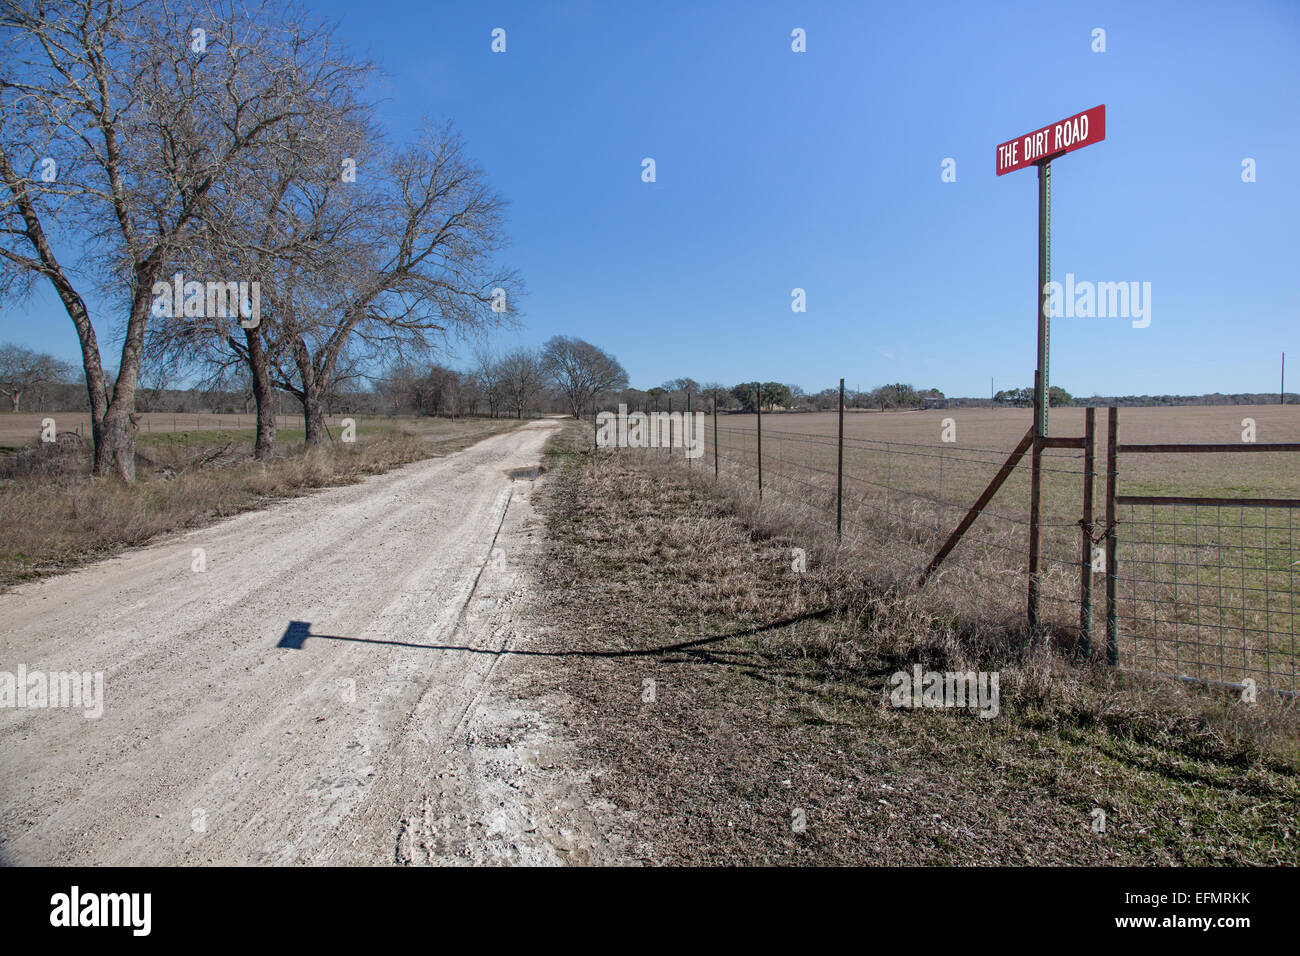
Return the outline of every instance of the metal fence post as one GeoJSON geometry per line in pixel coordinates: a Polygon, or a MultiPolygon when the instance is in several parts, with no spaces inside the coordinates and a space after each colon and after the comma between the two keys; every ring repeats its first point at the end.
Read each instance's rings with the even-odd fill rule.
{"type": "Polygon", "coordinates": [[[762,444],[761,421],[761,383],[755,383],[756,387],[757,434],[757,465],[758,495],[760,503],[762,498],[762,444]]]}
{"type": "Polygon", "coordinates": [[[842,541],[842,504],[843,470],[844,411],[844,379],[840,378],[839,393],[837,466],[837,541],[842,541]]]}
{"type": "MultiPolygon", "coordinates": [[[[1027,618],[1030,630],[1037,628],[1039,621],[1040,518],[1041,492],[1041,468],[1043,429],[1043,421],[1036,412],[1031,457],[1031,489],[1029,527],[1028,586],[1027,618]]],[[[1041,386],[1041,373],[1035,372],[1035,388],[1036,394],[1041,386]]]]}
{"type": "Polygon", "coordinates": [[[1084,477],[1080,577],[1080,628],[1082,639],[1082,652],[1086,658],[1091,654],[1092,578],[1093,508],[1095,473],[1095,408],[1089,406],[1085,412],[1084,459],[1084,477]]]}
{"type": "Polygon", "coordinates": [[[718,435],[717,398],[717,392],[715,388],[713,398],[713,440],[715,455],[715,482],[719,476],[719,458],[718,435]]]}
{"type": "MultiPolygon", "coordinates": [[[[686,393],[686,414],[685,418],[681,420],[681,441],[682,453],[686,452],[686,438],[690,433],[690,392],[686,393]]],[[[690,468],[690,455],[686,455],[686,467],[690,468]]]]}
{"type": "Polygon", "coordinates": [[[1108,411],[1106,513],[1106,546],[1105,555],[1106,577],[1106,592],[1105,597],[1107,640],[1107,662],[1113,666],[1118,663],[1118,621],[1116,599],[1117,573],[1116,562],[1117,547],[1116,526],[1117,471],[1118,453],[1118,410],[1116,406],[1109,406],[1108,411]]]}

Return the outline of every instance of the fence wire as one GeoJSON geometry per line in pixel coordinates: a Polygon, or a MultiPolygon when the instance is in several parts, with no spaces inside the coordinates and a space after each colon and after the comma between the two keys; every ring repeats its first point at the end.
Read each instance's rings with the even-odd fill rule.
{"type": "MultiPolygon", "coordinates": [[[[913,584],[955,526],[1005,461],[1008,450],[972,447],[953,443],[926,444],[844,436],[843,539],[869,567],[863,568],[881,583],[913,584]]],[[[1018,469],[988,504],[932,580],[962,610],[1007,619],[1023,612],[1028,582],[1026,561],[1030,524],[1028,512],[1028,468],[1018,469]]],[[[764,507],[777,506],[822,532],[836,533],[837,438],[798,433],[765,425],[762,430],[762,498],[764,507]]],[[[1041,522],[1040,622],[1059,629],[1078,628],[1079,619],[1079,522],[1066,509],[1077,505],[1083,478],[1082,452],[1054,449],[1043,452],[1044,481],[1056,510],[1046,509],[1041,522]]],[[[738,487],[758,494],[758,429],[719,427],[717,431],[717,472],[738,487]]],[[[705,429],[710,446],[701,464],[713,468],[712,429],[705,429]]]]}
{"type": "Polygon", "coordinates": [[[1117,595],[1119,662],[1143,670],[1237,685],[1249,678],[1261,687],[1293,693],[1297,690],[1296,602],[1297,524],[1293,508],[1187,504],[1131,505],[1122,506],[1118,528],[1117,595]]]}
{"type": "MultiPolygon", "coordinates": [[[[1122,506],[1116,526],[1116,652],[1119,664],[1139,670],[1231,684],[1252,678],[1260,687],[1294,693],[1297,687],[1295,578],[1300,565],[1294,509],[1254,506],[1165,504],[1122,506]]],[[[873,582],[912,586],[1006,460],[1009,451],[950,443],[917,443],[847,436],[843,439],[842,539],[873,582]]],[[[1056,632],[1103,647],[1108,637],[1102,602],[1107,572],[1093,564],[1089,614],[1082,614],[1083,553],[1098,554],[1105,533],[1102,455],[1097,454],[1092,528],[1082,528],[1080,505],[1085,477],[1084,453],[1074,448],[1043,448],[1038,622],[1056,632]]],[[[712,471],[744,493],[760,495],[764,509],[779,507],[793,520],[827,535],[836,534],[838,436],[808,434],[763,424],[760,464],[758,428],[719,423],[706,428],[707,452],[692,465],[712,471]]],[[[1028,584],[1030,466],[1026,454],[927,584],[957,613],[1008,623],[1025,612],[1028,584]]]]}

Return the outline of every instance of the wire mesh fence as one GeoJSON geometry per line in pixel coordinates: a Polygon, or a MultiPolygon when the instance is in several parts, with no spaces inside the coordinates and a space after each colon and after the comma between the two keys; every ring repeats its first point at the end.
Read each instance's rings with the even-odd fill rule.
{"type": "MultiPolygon", "coordinates": [[[[1120,496],[1115,533],[1117,538],[1115,636],[1120,663],[1143,670],[1239,686],[1250,680],[1260,687],[1293,694],[1297,691],[1296,580],[1300,499],[1235,497],[1120,496]]],[[[1299,462],[1294,445],[1258,445],[1254,450],[1299,462]]],[[[1224,451],[1210,446],[1165,446],[1161,453],[1224,451]]]]}
{"type": "MultiPolygon", "coordinates": [[[[1249,677],[1260,687],[1294,694],[1297,688],[1296,601],[1298,499],[1123,496],[1117,491],[1127,455],[1153,451],[1238,452],[1238,446],[1126,446],[1107,436],[1104,460],[1090,437],[1040,442],[1039,566],[1035,624],[1084,649],[1106,647],[1110,662],[1139,670],[1240,686],[1249,677]],[[1108,518],[1092,515],[1092,500],[1108,499],[1108,518]],[[1104,595],[1110,598],[1105,615],[1091,613],[1104,595]],[[1107,464],[1094,470],[1090,455],[1107,464]]],[[[705,428],[706,452],[689,467],[706,469],[737,490],[760,498],[763,509],[779,508],[800,527],[841,541],[871,580],[882,586],[931,587],[939,604],[979,620],[1009,621],[1025,613],[1029,580],[1031,471],[1001,449],[943,441],[924,443],[797,431],[794,418],[739,419],[722,415],[705,428]],[[1000,469],[1008,474],[994,494],[984,495],[1000,469]],[[952,534],[964,516],[972,521],[965,534],[952,534]],[[938,554],[944,563],[927,578],[938,554]]],[[[1239,493],[1251,473],[1211,466],[1200,475],[1201,485],[1239,493]]],[[[1268,445],[1259,451],[1300,452],[1300,445],[1268,445]]]]}

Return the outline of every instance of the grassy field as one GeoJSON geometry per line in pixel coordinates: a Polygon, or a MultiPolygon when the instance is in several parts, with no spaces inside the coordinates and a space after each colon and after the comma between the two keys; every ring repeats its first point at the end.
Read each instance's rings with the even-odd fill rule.
{"type": "MultiPolygon", "coordinates": [[[[1153,670],[1235,682],[1249,676],[1265,687],[1300,690],[1297,667],[1295,571],[1300,555],[1292,509],[1186,506],[1126,506],[1120,511],[1118,568],[1122,663],[1153,670]]],[[[875,580],[902,582],[914,580],[1032,423],[1029,409],[954,409],[917,412],[847,412],[845,418],[845,535],[860,548],[875,580]],[[941,441],[947,418],[955,425],[955,442],[941,441]]],[[[1030,470],[1026,456],[942,568],[933,584],[949,593],[955,614],[1023,614],[1026,587],[1030,470]]],[[[764,506],[782,508],[822,535],[834,529],[837,416],[833,413],[766,415],[763,421],[764,506]]],[[[1300,455],[1268,454],[1124,455],[1118,465],[1118,494],[1300,498],[1300,455]]],[[[1078,641],[1083,452],[1058,448],[1044,454],[1042,618],[1078,641]]],[[[1120,409],[1120,442],[1240,443],[1244,418],[1254,419],[1258,442],[1300,441],[1300,406],[1193,406],[1120,409]]],[[[723,415],[718,420],[719,468],[739,486],[757,492],[757,424],[753,415],[723,415]]],[[[1104,531],[1106,411],[1098,408],[1093,535],[1104,531]]],[[[1085,430],[1083,408],[1053,409],[1049,434],[1080,437],[1085,430]]],[[[1102,575],[1095,576],[1091,640],[1102,640],[1102,575]]],[[[713,472],[712,421],[706,426],[707,453],[690,466],[713,472]]]]}
{"type": "MultiPolygon", "coordinates": [[[[140,441],[148,443],[153,435],[218,431],[236,433],[247,432],[251,437],[256,426],[256,416],[252,414],[225,414],[149,412],[139,414],[140,441]]],[[[17,414],[0,412],[0,452],[25,446],[40,439],[43,419],[54,418],[56,432],[73,432],[88,440],[92,432],[89,412],[23,412],[17,414]]],[[[380,416],[343,416],[327,417],[327,427],[337,435],[343,418],[352,417],[356,422],[359,430],[364,427],[412,427],[423,420],[380,416]]],[[[279,415],[277,419],[277,428],[281,434],[288,436],[296,433],[298,442],[302,440],[302,417],[298,415],[279,415]]],[[[443,421],[436,418],[422,421],[443,421]]]]}
{"type": "Polygon", "coordinates": [[[28,441],[0,460],[0,525],[6,532],[0,543],[0,587],[80,566],[126,548],[144,544],[161,534],[197,526],[265,504],[269,499],[300,494],[313,488],[349,482],[411,462],[454,452],[518,423],[508,419],[358,419],[355,443],[332,442],[318,449],[305,450],[302,429],[280,429],[274,457],[265,463],[252,460],[253,428],[233,429],[234,421],[206,423],[200,429],[142,432],[137,444],[137,482],[128,486],[116,480],[89,478],[90,444],[75,437],[51,444],[28,441]]]}

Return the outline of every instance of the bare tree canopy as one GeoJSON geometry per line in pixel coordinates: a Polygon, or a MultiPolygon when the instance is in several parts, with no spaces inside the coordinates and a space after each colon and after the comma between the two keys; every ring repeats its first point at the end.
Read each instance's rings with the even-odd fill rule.
{"type": "Polygon", "coordinates": [[[0,394],[9,398],[12,412],[19,412],[21,398],[24,393],[42,385],[65,382],[70,378],[73,372],[70,366],[48,354],[40,353],[12,344],[0,345],[0,394]]]}
{"type": "Polygon", "coordinates": [[[296,395],[303,404],[308,444],[323,440],[322,395],[337,382],[342,360],[350,355],[360,361],[425,354],[449,336],[475,333],[513,321],[512,300],[520,294],[520,283],[512,273],[495,265],[493,255],[504,246],[503,201],[486,186],[482,171],[466,157],[462,141],[449,124],[427,128],[416,144],[391,154],[377,155],[352,183],[335,176],[312,184],[300,202],[283,205],[284,231],[320,237],[267,264],[274,272],[270,304],[276,346],[275,385],[296,395]]]}
{"type": "Polygon", "coordinates": [[[554,336],[543,347],[542,359],[546,373],[566,397],[573,416],[578,419],[599,394],[608,390],[626,388],[628,381],[627,373],[614,356],[581,339],[563,336],[554,336]]]}
{"type": "Polygon", "coordinates": [[[233,0],[170,0],[126,5],[108,0],[65,0],[38,4],[0,0],[0,288],[23,294],[38,277],[50,282],[77,330],[91,409],[95,472],[134,479],[135,396],[156,284],[195,240],[203,222],[215,221],[252,153],[278,129],[310,113],[336,89],[353,85],[364,70],[333,53],[330,33],[297,10],[269,1],[247,4],[233,0]],[[119,374],[110,388],[85,300],[91,290],[104,294],[125,319],[119,374]]]}
{"type": "Polygon", "coordinates": [[[528,349],[518,349],[508,353],[496,362],[493,374],[506,408],[514,411],[516,418],[522,418],[524,413],[532,410],[538,397],[545,390],[546,377],[545,364],[541,353],[528,349]]]}

